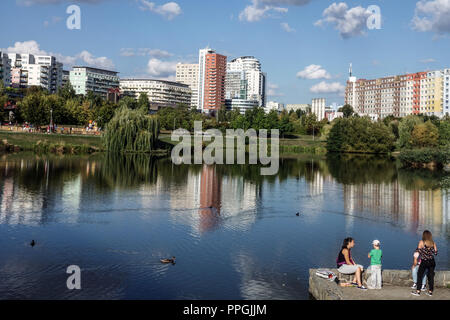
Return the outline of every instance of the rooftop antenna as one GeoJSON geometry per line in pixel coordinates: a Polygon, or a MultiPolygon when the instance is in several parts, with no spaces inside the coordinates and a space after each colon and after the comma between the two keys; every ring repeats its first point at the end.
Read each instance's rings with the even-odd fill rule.
{"type": "Polygon", "coordinates": [[[349,72],[349,76],[352,77],[352,63],[350,63],[349,72]]]}

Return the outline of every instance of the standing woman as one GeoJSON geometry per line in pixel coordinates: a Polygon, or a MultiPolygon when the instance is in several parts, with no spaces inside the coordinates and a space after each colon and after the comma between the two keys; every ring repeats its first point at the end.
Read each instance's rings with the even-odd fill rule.
{"type": "Polygon", "coordinates": [[[412,292],[413,295],[419,296],[421,292],[422,284],[422,280],[426,270],[428,273],[428,286],[429,284],[428,292],[425,293],[432,297],[434,286],[434,280],[435,272],[434,272],[436,265],[434,257],[437,253],[437,247],[432,237],[432,233],[426,229],[423,233],[422,240],[419,242],[418,249],[420,255],[421,261],[418,272],[417,289],[412,292]]]}
{"type": "Polygon", "coordinates": [[[337,267],[339,272],[343,274],[355,274],[352,284],[357,286],[360,289],[364,290],[368,289],[362,285],[361,277],[364,267],[356,264],[352,258],[351,253],[351,249],[355,246],[355,242],[353,238],[349,237],[349,238],[344,239],[342,247],[338,255],[337,262],[337,267]]]}

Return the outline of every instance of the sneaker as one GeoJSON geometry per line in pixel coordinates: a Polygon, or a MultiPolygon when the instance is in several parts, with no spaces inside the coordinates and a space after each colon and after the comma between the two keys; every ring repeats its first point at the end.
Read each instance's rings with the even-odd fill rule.
{"type": "Polygon", "coordinates": [[[356,288],[363,290],[367,290],[367,288],[363,286],[359,286],[356,288]]]}
{"type": "Polygon", "coordinates": [[[417,289],[417,285],[415,282],[411,288],[412,289],[417,289]]]}
{"type": "Polygon", "coordinates": [[[415,290],[410,293],[415,296],[420,296],[420,292],[418,292],[415,290]]]}
{"type": "Polygon", "coordinates": [[[432,297],[433,293],[434,292],[428,291],[424,292],[429,296],[432,297]]]}
{"type": "Polygon", "coordinates": [[[422,286],[421,290],[424,291],[426,290],[426,285],[422,285],[422,286]]]}

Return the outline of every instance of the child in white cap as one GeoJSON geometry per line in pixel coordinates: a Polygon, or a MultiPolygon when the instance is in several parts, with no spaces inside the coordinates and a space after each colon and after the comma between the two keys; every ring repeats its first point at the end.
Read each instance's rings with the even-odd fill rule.
{"type": "Polygon", "coordinates": [[[375,240],[372,242],[373,248],[368,255],[371,260],[371,264],[368,269],[368,273],[370,273],[367,283],[368,289],[381,289],[382,287],[381,267],[382,251],[380,248],[380,240],[375,240]]]}

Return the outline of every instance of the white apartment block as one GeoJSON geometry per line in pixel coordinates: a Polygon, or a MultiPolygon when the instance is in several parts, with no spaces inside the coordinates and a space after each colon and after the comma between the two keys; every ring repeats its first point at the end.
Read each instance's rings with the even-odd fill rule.
{"type": "Polygon", "coordinates": [[[57,61],[55,56],[25,54],[11,53],[8,54],[11,78],[10,79],[10,85],[14,87],[21,87],[23,88],[33,86],[40,86],[46,89],[51,93],[56,93],[58,89],[62,86],[62,72],[63,64],[57,61]]]}
{"type": "Polygon", "coordinates": [[[70,73],[69,79],[77,95],[85,95],[89,92],[92,92],[101,96],[106,99],[107,94],[110,89],[114,89],[119,87],[119,81],[118,72],[89,67],[85,67],[75,66],[70,73]]]}
{"type": "Polygon", "coordinates": [[[226,100],[226,105],[227,109],[238,109],[243,116],[247,110],[250,110],[258,107],[260,101],[256,100],[252,100],[235,98],[236,99],[232,99],[226,100]]]}
{"type": "Polygon", "coordinates": [[[311,105],[307,104],[286,104],[285,108],[288,113],[292,111],[297,112],[295,111],[300,110],[306,113],[310,112],[311,108],[311,105]]]}
{"type": "Polygon", "coordinates": [[[192,95],[191,96],[191,102],[188,104],[193,108],[198,109],[199,98],[198,94],[199,90],[198,91],[199,81],[199,64],[184,64],[178,63],[176,69],[176,81],[183,84],[188,85],[191,90],[192,95]]]}
{"type": "Polygon", "coordinates": [[[120,90],[124,95],[133,96],[138,99],[141,93],[146,93],[148,96],[149,102],[152,108],[158,109],[162,107],[176,107],[181,104],[190,105],[191,101],[191,90],[189,85],[180,83],[161,80],[143,79],[120,79],[120,90]]]}
{"type": "MultiPolygon", "coordinates": [[[[258,107],[264,107],[266,103],[266,81],[267,75],[261,71],[261,64],[259,60],[252,56],[242,56],[227,63],[227,77],[238,77],[234,75],[241,73],[241,80],[246,82],[246,100],[258,100],[258,107]]],[[[226,84],[226,96],[233,98],[236,86],[228,87],[226,84]]],[[[243,99],[242,93],[245,88],[240,88],[240,93],[239,98],[243,99]]]]}
{"type": "Polygon", "coordinates": [[[284,108],[284,104],[272,101],[268,101],[270,102],[267,102],[265,107],[264,109],[265,113],[270,113],[270,111],[274,110],[278,112],[281,112],[284,108]]]}
{"type": "Polygon", "coordinates": [[[316,99],[312,99],[311,112],[317,116],[317,119],[318,121],[322,121],[325,117],[326,99],[324,98],[314,98],[316,99]]]}
{"type": "Polygon", "coordinates": [[[356,113],[362,116],[368,116],[374,119],[382,119],[391,115],[398,117],[403,117],[413,114],[422,114],[441,117],[448,112],[450,114],[448,94],[450,73],[450,69],[440,70],[393,76],[371,80],[361,79],[351,76],[347,83],[345,102],[353,107],[356,113]]]}

